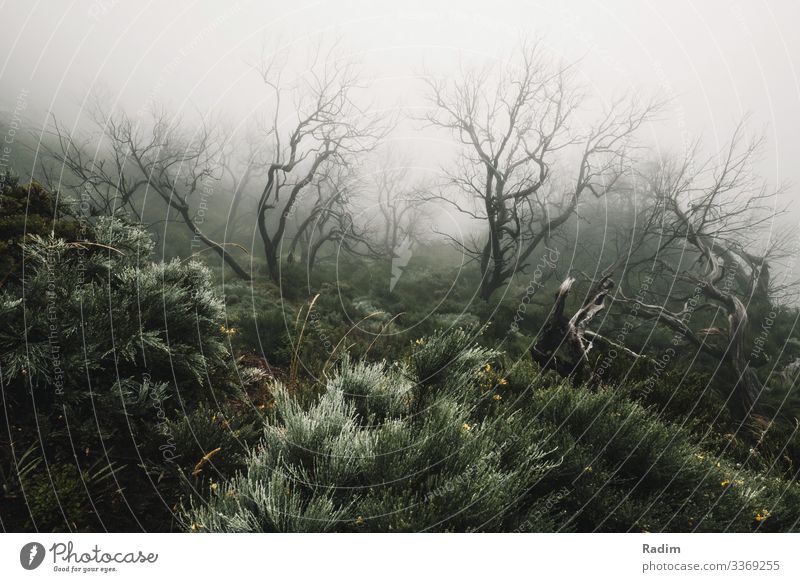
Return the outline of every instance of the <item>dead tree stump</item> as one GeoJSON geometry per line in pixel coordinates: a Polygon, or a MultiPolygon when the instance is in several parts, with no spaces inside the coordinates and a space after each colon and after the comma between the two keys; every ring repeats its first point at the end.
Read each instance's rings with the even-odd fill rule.
{"type": "Polygon", "coordinates": [[[593,343],[585,337],[586,328],[594,316],[605,307],[605,298],[614,286],[613,280],[608,276],[603,276],[593,287],[582,306],[568,319],[565,313],[565,303],[575,281],[575,277],[569,277],[563,281],[556,294],[553,308],[542,332],[531,349],[532,358],[544,369],[553,370],[561,376],[572,380],[573,385],[579,386],[588,380],[591,387],[595,385],[595,379],[589,365],[588,355],[593,343]]]}

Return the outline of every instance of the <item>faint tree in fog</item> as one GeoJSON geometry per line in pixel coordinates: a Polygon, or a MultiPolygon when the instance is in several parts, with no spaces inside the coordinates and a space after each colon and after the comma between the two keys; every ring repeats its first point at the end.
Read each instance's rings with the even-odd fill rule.
{"type": "Polygon", "coordinates": [[[236,240],[248,217],[252,217],[252,209],[255,205],[252,186],[264,176],[265,169],[261,161],[264,157],[262,146],[257,135],[250,133],[242,141],[232,138],[224,140],[224,146],[220,153],[220,163],[223,184],[231,191],[230,203],[226,220],[219,228],[217,236],[227,242],[236,240]]]}
{"type": "Polygon", "coordinates": [[[481,297],[486,300],[521,270],[539,245],[574,214],[582,196],[588,193],[600,198],[617,181],[634,132],[661,107],[657,101],[640,102],[635,98],[614,101],[589,128],[582,129],[575,118],[584,97],[573,87],[572,67],[551,64],[537,45],[523,47],[516,61],[470,72],[455,80],[427,77],[433,111],[426,117],[432,125],[448,130],[462,146],[456,162],[448,172],[449,185],[456,187],[460,195],[438,194],[437,198],[455,206],[458,211],[485,224],[485,236],[473,244],[455,243],[479,264],[482,277],[481,297]],[[570,167],[565,160],[574,152],[578,162],[570,167]]]}
{"type": "Polygon", "coordinates": [[[398,249],[422,242],[425,229],[430,227],[426,210],[428,191],[424,185],[410,183],[408,164],[391,153],[384,159],[380,160],[381,166],[374,175],[374,185],[378,211],[376,231],[376,237],[381,257],[390,263],[396,256],[398,249]]]}
{"type": "Polygon", "coordinates": [[[740,123],[725,150],[706,160],[700,160],[695,146],[681,159],[662,159],[643,174],[648,193],[646,210],[654,216],[638,236],[650,239],[650,244],[638,246],[648,252],[640,253],[624,268],[642,271],[655,280],[654,291],[665,293],[654,303],[619,292],[617,298],[627,304],[638,317],[651,320],[673,331],[676,347],[686,343],[733,371],[737,379],[731,394],[734,409],[742,416],[750,415],[761,394],[762,386],[753,368],[759,363],[747,346],[747,332],[751,324],[749,311],[770,306],[786,289],[784,284],[775,282],[771,275],[771,263],[786,258],[788,237],[775,230],[775,217],[782,212],[775,202],[784,188],[772,188],[752,170],[764,139],[748,139],[740,123]]]}
{"type": "MultiPolygon", "coordinates": [[[[662,356],[677,361],[681,350],[689,345],[701,355],[717,361],[717,374],[733,374],[729,405],[740,418],[748,417],[755,409],[763,388],[755,370],[766,362],[748,339],[748,331],[761,332],[763,321],[753,321],[752,313],[769,313],[794,283],[774,280],[770,269],[790,254],[788,233],[775,230],[775,218],[784,210],[776,204],[783,188],[772,188],[752,170],[764,140],[746,138],[743,123],[737,126],[729,143],[719,154],[701,160],[697,142],[679,159],[665,157],[633,171],[634,177],[614,196],[629,196],[633,202],[625,213],[628,224],[613,223],[602,249],[593,259],[599,265],[610,253],[612,262],[592,280],[584,305],[595,312],[605,307],[607,298],[627,316],[652,322],[672,334],[671,347],[662,356]],[[612,293],[614,275],[620,280],[616,293],[612,293]]],[[[545,355],[546,364],[559,369],[562,374],[584,379],[588,370],[588,353],[595,341],[640,357],[612,339],[626,336],[630,329],[612,329],[603,335],[587,329],[579,313],[560,328],[553,314],[545,328],[562,330],[547,337],[540,337],[534,347],[534,357],[545,355]],[[564,353],[563,346],[571,346],[571,353],[564,353]]],[[[574,279],[568,278],[557,298],[555,312],[561,311],[574,279]]]]}
{"type": "MultiPolygon", "coordinates": [[[[318,46],[301,77],[286,81],[277,57],[262,62],[259,68],[261,79],[274,100],[272,115],[265,128],[264,143],[272,158],[266,161],[266,177],[256,210],[257,228],[263,244],[268,274],[275,281],[279,281],[281,248],[290,220],[307,188],[313,187],[316,178],[323,169],[333,166],[352,166],[357,164],[361,156],[372,150],[387,131],[387,127],[379,117],[356,104],[354,94],[359,87],[357,73],[353,64],[338,57],[335,50],[324,52],[318,46]]],[[[319,215],[329,221],[337,215],[331,211],[319,215]]]]}
{"type": "Polygon", "coordinates": [[[300,248],[300,261],[310,273],[314,269],[320,249],[327,243],[337,243],[339,248],[351,254],[373,257],[377,254],[370,240],[370,233],[366,224],[358,225],[355,220],[355,209],[353,201],[359,194],[360,180],[352,167],[334,164],[326,164],[318,170],[312,182],[308,187],[309,194],[299,206],[300,216],[290,243],[287,260],[292,264],[295,259],[295,252],[300,248]]]}
{"type": "Polygon", "coordinates": [[[144,195],[154,194],[164,203],[168,220],[182,223],[193,233],[193,247],[196,241],[217,253],[239,277],[249,280],[250,275],[227,250],[228,245],[214,241],[203,230],[208,204],[221,178],[220,164],[225,138],[214,124],[204,122],[194,131],[183,129],[180,118],[171,118],[164,110],[153,108],[146,119],[134,119],[124,112],[110,113],[98,107],[94,113],[94,122],[101,132],[91,147],[91,141],[79,147],[61,125],[53,124],[56,145],[49,148],[49,153],[58,161],[71,177],[74,187],[92,194],[95,213],[112,214],[120,210],[128,211],[141,220],[141,209],[144,195]]]}
{"type": "Polygon", "coordinates": [[[70,192],[78,197],[88,197],[86,210],[92,215],[110,215],[121,212],[128,213],[141,221],[140,209],[135,196],[144,190],[148,180],[134,178],[130,170],[126,170],[127,158],[121,150],[113,148],[103,148],[103,134],[77,135],[69,131],[53,117],[51,127],[44,139],[39,142],[39,148],[43,154],[39,164],[43,183],[53,192],[70,192]]]}

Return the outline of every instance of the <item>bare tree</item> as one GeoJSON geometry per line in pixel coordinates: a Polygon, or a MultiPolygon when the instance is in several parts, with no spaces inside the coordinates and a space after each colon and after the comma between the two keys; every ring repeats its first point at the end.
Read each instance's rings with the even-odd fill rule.
{"type": "MultiPolygon", "coordinates": [[[[546,323],[531,350],[532,357],[544,369],[552,369],[561,376],[572,378],[574,384],[579,385],[586,381],[592,373],[589,364],[589,352],[592,346],[592,341],[598,338],[598,334],[592,332],[587,329],[594,316],[606,307],[606,299],[614,286],[614,282],[606,272],[591,289],[580,308],[569,319],[565,314],[567,300],[576,279],[570,276],[564,280],[557,291],[553,307],[546,323]]],[[[595,379],[592,374],[592,384],[595,379]]]]}
{"type": "Polygon", "coordinates": [[[135,178],[127,165],[127,157],[121,148],[105,148],[102,143],[104,137],[101,132],[78,137],[71,133],[53,117],[50,130],[46,133],[50,139],[41,140],[39,146],[43,154],[40,167],[44,182],[53,191],[71,191],[79,197],[88,196],[88,211],[90,215],[110,215],[121,212],[130,214],[141,221],[140,210],[137,206],[135,196],[144,191],[148,181],[144,178],[135,178]]]}
{"type": "Polygon", "coordinates": [[[251,186],[264,177],[265,169],[261,161],[265,156],[258,136],[250,132],[242,142],[232,139],[225,139],[223,148],[220,153],[220,166],[222,170],[222,182],[232,191],[227,219],[219,228],[215,236],[227,242],[236,240],[243,222],[251,214],[251,209],[256,203],[251,186]]]}
{"type": "Polygon", "coordinates": [[[422,243],[424,229],[428,226],[426,211],[426,205],[429,194],[427,188],[422,185],[409,183],[408,164],[391,151],[386,157],[380,160],[381,167],[374,174],[374,187],[378,212],[375,236],[378,255],[390,263],[400,249],[422,243]]]}
{"type": "Polygon", "coordinates": [[[621,287],[614,297],[639,318],[651,320],[673,332],[672,344],[676,347],[688,344],[733,371],[737,379],[731,393],[733,410],[744,418],[754,411],[763,387],[755,373],[753,359],[746,349],[746,334],[750,324],[749,307],[756,304],[770,304],[784,288],[773,283],[769,264],[786,256],[786,237],[772,234],[776,218],[783,210],[775,205],[782,188],[771,188],[752,171],[763,140],[746,138],[743,123],[737,127],[729,144],[720,154],[703,161],[699,159],[697,143],[681,160],[662,160],[641,172],[647,186],[643,197],[642,226],[629,240],[636,250],[617,260],[607,271],[621,270],[624,278],[634,272],[645,273],[652,281],[650,294],[659,297],[653,304],[640,296],[629,298],[621,287]]]}
{"type": "Polygon", "coordinates": [[[523,47],[517,64],[468,73],[460,80],[452,83],[429,77],[430,98],[436,110],[428,116],[429,123],[450,131],[462,146],[458,160],[448,176],[449,185],[462,195],[438,194],[436,198],[453,205],[459,211],[485,225],[485,236],[474,244],[457,244],[480,265],[482,277],[481,296],[486,300],[522,269],[538,245],[573,216],[582,196],[588,192],[599,197],[616,183],[634,132],[662,106],[656,100],[641,104],[635,99],[614,101],[595,124],[584,130],[573,127],[575,114],[583,100],[579,92],[572,88],[572,66],[554,66],[547,60],[538,46],[523,47]],[[571,173],[556,164],[571,152],[576,152],[578,160],[571,173]],[[561,186],[553,177],[561,173],[561,186]]]}
{"type": "Polygon", "coordinates": [[[205,234],[202,227],[210,195],[220,178],[220,161],[225,140],[211,124],[203,122],[196,131],[187,131],[182,127],[180,119],[170,117],[164,110],[152,109],[149,118],[142,120],[133,119],[124,112],[109,114],[99,108],[94,112],[94,121],[103,133],[97,137],[96,155],[87,155],[87,145],[78,146],[64,129],[54,121],[53,130],[57,145],[48,151],[76,181],[74,187],[92,193],[96,213],[111,214],[120,209],[129,211],[141,221],[142,217],[137,207],[146,193],[153,193],[165,204],[168,220],[183,223],[193,234],[192,244],[204,245],[219,255],[238,277],[249,280],[251,276],[228,251],[225,243],[218,243],[205,234]]]}
{"type": "Polygon", "coordinates": [[[311,194],[300,208],[301,218],[297,222],[288,252],[288,262],[293,263],[297,247],[301,249],[300,262],[305,265],[309,272],[313,271],[320,250],[327,243],[338,243],[340,247],[349,253],[372,257],[377,253],[370,241],[370,233],[366,225],[357,226],[354,219],[354,208],[352,200],[357,194],[360,180],[352,167],[326,163],[318,172],[309,188],[311,194]]]}
{"type": "MultiPolygon", "coordinates": [[[[292,215],[305,190],[314,184],[315,177],[326,167],[332,165],[346,166],[355,164],[358,156],[370,151],[388,130],[377,116],[363,109],[355,102],[354,94],[358,86],[358,77],[352,64],[336,57],[335,50],[325,53],[318,46],[306,71],[300,78],[284,85],[282,77],[282,69],[274,59],[261,65],[259,71],[262,80],[274,98],[274,111],[265,131],[265,149],[271,152],[272,157],[266,165],[266,180],[257,205],[256,216],[258,231],[263,244],[268,273],[275,282],[279,281],[281,247],[292,215]],[[294,114],[290,115],[283,109],[288,97],[291,101],[294,114]],[[287,118],[295,119],[290,125],[285,122],[287,118]]],[[[323,215],[330,219],[334,214],[327,213],[323,215]]]]}

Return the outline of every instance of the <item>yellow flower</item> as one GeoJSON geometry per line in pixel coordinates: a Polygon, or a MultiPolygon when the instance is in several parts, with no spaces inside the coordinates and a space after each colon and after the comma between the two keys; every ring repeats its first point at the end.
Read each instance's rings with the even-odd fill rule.
{"type": "Polygon", "coordinates": [[[699,460],[703,460],[705,458],[703,454],[698,453],[694,456],[699,460]]]}
{"type": "Polygon", "coordinates": [[[415,342],[416,345],[423,345],[425,344],[425,340],[422,338],[418,338],[415,342]]]}
{"type": "Polygon", "coordinates": [[[489,372],[492,370],[491,364],[489,363],[488,363],[483,367],[484,371],[488,373],[489,372]]]}
{"type": "Polygon", "coordinates": [[[762,509],[761,511],[756,514],[755,519],[758,523],[770,516],[770,512],[766,509],[762,509]]]}
{"type": "Polygon", "coordinates": [[[500,394],[496,394],[493,396],[493,400],[497,401],[501,401],[502,400],[502,396],[500,394]]]}
{"type": "Polygon", "coordinates": [[[472,426],[469,424],[465,422],[464,424],[463,422],[462,428],[464,431],[468,431],[471,430],[472,426]]]}
{"type": "Polygon", "coordinates": [[[356,520],[355,521],[355,525],[360,526],[364,524],[365,522],[364,518],[362,516],[358,516],[356,520]]]}
{"type": "Polygon", "coordinates": [[[584,468],[584,472],[591,473],[593,472],[593,470],[591,466],[588,466],[584,468]]]}
{"type": "Polygon", "coordinates": [[[195,522],[196,523],[192,523],[191,528],[192,531],[197,531],[204,526],[202,526],[202,525],[195,522]]]}
{"type": "Polygon", "coordinates": [[[726,479],[722,481],[721,480],[720,485],[722,487],[726,487],[730,484],[730,480],[726,479]]]}
{"type": "Polygon", "coordinates": [[[506,385],[508,384],[508,380],[505,378],[501,378],[498,382],[499,385],[506,385]]]}
{"type": "Polygon", "coordinates": [[[210,485],[210,489],[213,491],[217,491],[218,487],[218,485],[217,483],[213,483],[210,485]]]}

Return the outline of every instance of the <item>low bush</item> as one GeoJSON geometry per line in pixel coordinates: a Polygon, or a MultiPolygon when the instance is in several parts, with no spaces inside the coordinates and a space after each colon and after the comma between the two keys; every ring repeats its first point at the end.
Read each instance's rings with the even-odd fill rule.
{"type": "Polygon", "coordinates": [[[199,439],[197,431],[183,434],[177,428],[205,406],[221,409],[244,394],[240,386],[260,380],[253,370],[239,368],[229,350],[229,336],[225,332],[222,304],[213,293],[209,271],[196,263],[175,261],[159,264],[151,262],[152,240],[141,228],[113,219],[102,219],[96,224],[83,227],[91,237],[70,240],[49,236],[29,236],[23,244],[24,280],[20,286],[6,286],[0,295],[0,365],[3,387],[3,416],[10,438],[0,446],[1,463],[7,476],[3,528],[13,530],[97,531],[168,530],[173,526],[172,512],[192,481],[191,474],[199,458],[221,442],[219,438],[199,439]],[[17,470],[23,453],[36,462],[24,474],[17,470]]]}
{"type": "Polygon", "coordinates": [[[319,399],[305,409],[276,384],[277,404],[265,427],[260,444],[253,449],[242,472],[187,509],[186,528],[195,531],[717,531],[793,530],[800,515],[797,484],[778,476],[751,471],[733,460],[707,451],[692,431],[670,423],[626,396],[626,391],[604,388],[595,392],[558,382],[527,365],[504,374],[496,368],[503,355],[477,345],[474,332],[456,330],[416,341],[408,357],[398,362],[365,363],[344,358],[319,399]]]}

